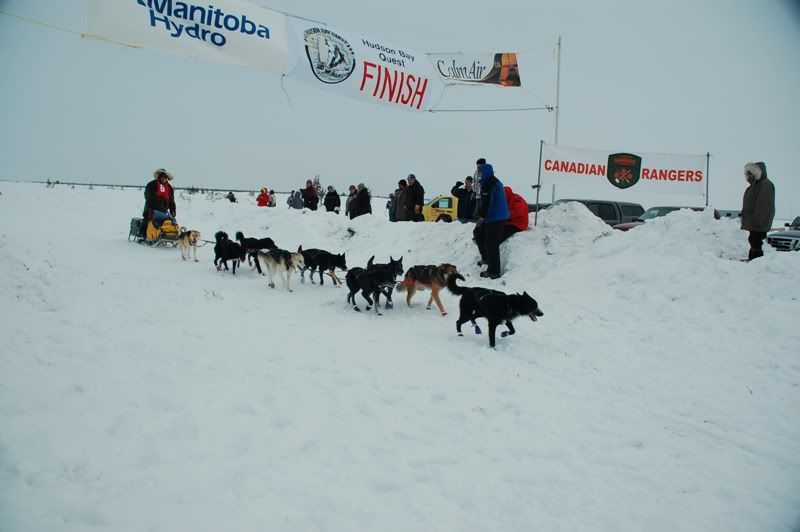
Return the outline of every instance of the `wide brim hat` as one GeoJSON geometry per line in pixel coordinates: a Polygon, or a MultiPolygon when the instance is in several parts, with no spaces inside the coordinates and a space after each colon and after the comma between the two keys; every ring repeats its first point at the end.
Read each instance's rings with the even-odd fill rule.
{"type": "Polygon", "coordinates": [[[159,168],[154,171],[153,175],[155,179],[158,179],[160,175],[164,175],[171,181],[173,178],[172,174],[167,171],[167,170],[163,168],[159,168]]]}

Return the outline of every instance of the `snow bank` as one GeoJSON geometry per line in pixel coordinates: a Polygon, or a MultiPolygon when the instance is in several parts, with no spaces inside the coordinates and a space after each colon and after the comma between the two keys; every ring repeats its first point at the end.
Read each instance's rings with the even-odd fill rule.
{"type": "Polygon", "coordinates": [[[294,293],[268,289],[265,280],[246,268],[236,275],[214,271],[212,244],[199,249],[200,264],[182,262],[176,249],[154,249],[126,242],[129,220],[141,211],[141,191],[69,189],[0,182],[0,297],[5,307],[0,332],[0,530],[368,530],[785,530],[797,525],[800,429],[794,420],[800,403],[797,255],[767,251],[760,260],[743,264],[747,238],[733,222],[690,211],[676,212],[625,233],[613,231],[578,205],[561,205],[540,214],[538,229],[513,236],[501,249],[506,275],[499,281],[479,280],[470,224],[391,224],[379,215],[350,220],[334,215],[277,208],[257,208],[246,195],[236,204],[183,194],[178,199],[179,220],[211,241],[216,230],[271,237],[285,249],[318,247],[346,254],[349,267],[402,256],[405,265],[452,262],[467,276],[467,284],[532,293],[546,314],[537,323],[518,319],[516,336],[500,339],[494,351],[483,336],[455,337],[456,298],[445,294],[446,318],[424,308],[427,294],[419,294],[409,309],[398,293],[396,308],[382,317],[350,310],[343,289],[294,282],[294,293]]]}

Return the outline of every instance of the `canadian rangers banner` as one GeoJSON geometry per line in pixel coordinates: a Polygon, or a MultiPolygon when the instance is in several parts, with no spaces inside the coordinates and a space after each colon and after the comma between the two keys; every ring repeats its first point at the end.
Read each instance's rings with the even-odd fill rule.
{"type": "Polygon", "coordinates": [[[426,111],[437,102],[443,88],[433,68],[425,55],[406,47],[399,47],[380,39],[369,38],[292,18],[290,23],[301,55],[290,77],[339,94],[365,101],[413,111],[426,111]]]}
{"type": "Polygon", "coordinates": [[[195,0],[85,0],[87,33],[93,36],[140,47],[157,49],[212,61],[234,64],[274,73],[285,73],[290,69],[287,18],[284,14],[238,0],[199,1],[195,0]]]}
{"type": "Polygon", "coordinates": [[[497,53],[493,54],[427,54],[442,82],[446,85],[466,84],[470,85],[481,84],[488,84],[506,87],[521,87],[521,81],[518,62],[516,53],[497,53]]]}
{"type": "Polygon", "coordinates": [[[638,192],[704,196],[706,181],[706,155],[662,154],[618,152],[585,149],[555,145],[542,145],[541,182],[542,186],[554,184],[559,190],[568,194],[591,193],[607,194],[611,191],[624,190],[634,190],[638,192]]]}

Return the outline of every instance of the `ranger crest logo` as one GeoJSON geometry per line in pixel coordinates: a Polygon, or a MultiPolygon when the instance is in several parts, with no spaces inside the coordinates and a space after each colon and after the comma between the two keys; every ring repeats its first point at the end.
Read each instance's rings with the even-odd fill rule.
{"type": "Polygon", "coordinates": [[[631,187],[639,181],[641,168],[641,157],[633,154],[625,153],[615,153],[608,156],[607,175],[608,181],[614,186],[620,189],[626,189],[631,187]]]}

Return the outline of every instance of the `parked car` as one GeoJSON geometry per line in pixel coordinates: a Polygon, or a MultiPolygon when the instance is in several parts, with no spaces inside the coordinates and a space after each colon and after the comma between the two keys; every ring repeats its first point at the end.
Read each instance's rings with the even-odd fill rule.
{"type": "Polygon", "coordinates": [[[608,224],[613,226],[621,223],[630,222],[640,217],[645,212],[641,205],[634,203],[599,200],[567,199],[560,199],[555,201],[550,207],[568,202],[578,202],[584,204],[589,210],[608,224]]]}
{"type": "Polygon", "coordinates": [[[798,216],[790,223],[786,223],[785,226],[788,230],[770,233],[767,237],[768,244],[780,251],[796,251],[800,250],[800,216],[798,216]]]}
{"type": "MultiPolygon", "coordinates": [[[[643,224],[647,220],[664,216],[670,213],[683,209],[689,209],[700,212],[706,209],[702,207],[691,207],[669,206],[661,206],[659,207],[651,207],[640,216],[632,221],[614,225],[613,228],[618,230],[625,231],[643,224]]],[[[715,208],[714,213],[714,218],[718,220],[720,219],[720,214],[715,208]]]]}
{"type": "Polygon", "coordinates": [[[425,222],[451,222],[457,219],[458,198],[451,195],[440,195],[424,205],[422,211],[425,222]]]}

